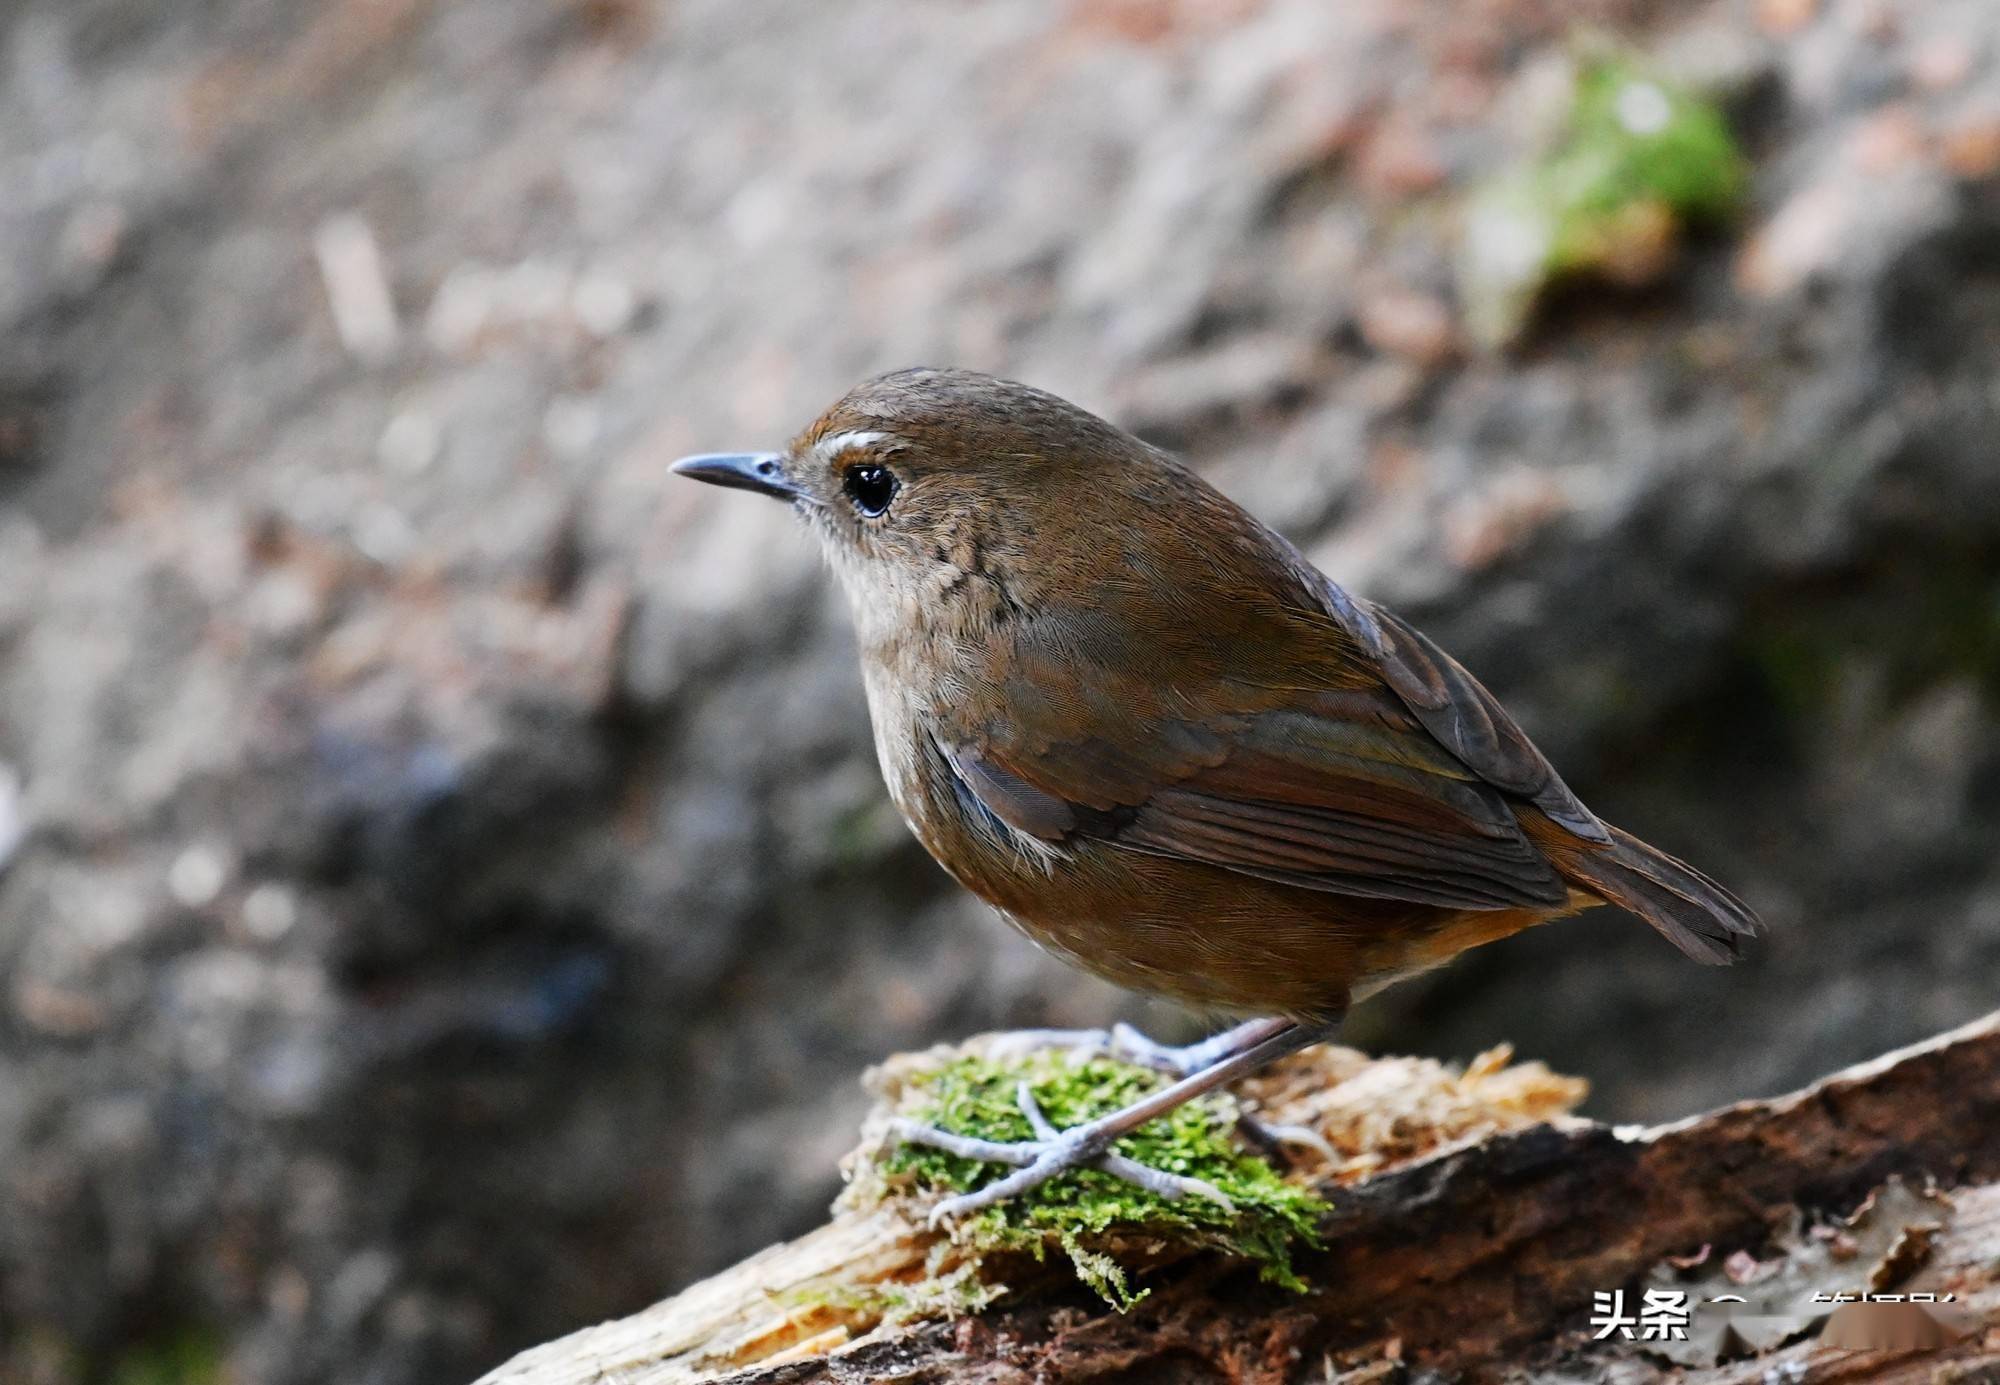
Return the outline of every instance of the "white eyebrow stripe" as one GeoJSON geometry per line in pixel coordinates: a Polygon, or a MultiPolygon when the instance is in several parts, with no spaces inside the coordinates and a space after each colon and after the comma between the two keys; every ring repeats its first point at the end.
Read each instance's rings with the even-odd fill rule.
{"type": "Polygon", "coordinates": [[[812,450],[815,458],[823,464],[830,464],[843,453],[854,448],[867,447],[892,439],[892,434],[880,431],[850,430],[825,437],[816,442],[812,450]]]}

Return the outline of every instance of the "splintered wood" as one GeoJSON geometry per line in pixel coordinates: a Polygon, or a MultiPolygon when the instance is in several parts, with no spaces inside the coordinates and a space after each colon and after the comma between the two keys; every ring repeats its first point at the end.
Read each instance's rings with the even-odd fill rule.
{"type": "Polygon", "coordinates": [[[1540,1061],[1512,1063],[1512,1047],[1502,1045],[1480,1054],[1461,1071],[1428,1058],[1370,1058],[1352,1049],[1327,1047],[1296,1056],[1242,1082],[1235,1090],[1247,1109],[1275,1124],[1300,1125],[1317,1133],[1340,1157],[1332,1167],[1307,1167],[1318,1179],[1344,1185],[1497,1133],[1540,1123],[1585,1124],[1569,1116],[1589,1091],[1583,1079],[1556,1074],[1540,1061]]]}
{"type": "MultiPolygon", "coordinates": [[[[839,1210],[829,1224],[795,1241],[774,1247],[633,1317],[593,1327],[524,1354],[483,1379],[480,1385],[695,1385],[752,1367],[767,1367],[880,1340],[922,1320],[965,1311],[1027,1286],[978,1282],[944,1233],[930,1232],[890,1205],[839,1210]]],[[[1243,1106],[1273,1125],[1299,1126],[1316,1133],[1337,1156],[1332,1168],[1308,1147],[1294,1150],[1297,1177],[1342,1187],[1499,1134],[1546,1122],[1583,1126],[1568,1114],[1585,1097],[1586,1084],[1534,1062],[1513,1064],[1505,1047],[1482,1054],[1463,1070],[1423,1058],[1370,1059],[1352,1049],[1323,1046],[1289,1057],[1233,1089],[1243,1106]]],[[[868,1076],[879,1106],[870,1126],[899,1102],[906,1078],[966,1053],[983,1054],[993,1036],[980,1036],[959,1047],[895,1056],[868,1076]]]]}

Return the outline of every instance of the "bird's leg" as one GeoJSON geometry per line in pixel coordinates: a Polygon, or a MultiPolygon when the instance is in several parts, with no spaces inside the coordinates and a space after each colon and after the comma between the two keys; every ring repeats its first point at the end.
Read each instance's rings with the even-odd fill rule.
{"type": "Polygon", "coordinates": [[[1279,1019],[1252,1019],[1193,1044],[1176,1046],[1159,1043],[1123,1021],[1107,1029],[1030,1029],[1011,1031],[994,1039],[986,1049],[989,1056],[1000,1058],[1016,1057],[1041,1048],[1066,1049],[1085,1054],[1102,1053],[1179,1077],[1186,1076],[1263,1040],[1290,1022],[1279,1019]]]}
{"type": "MultiPolygon", "coordinates": [[[[1162,1046],[1122,1021],[1111,1032],[1114,1054],[1183,1077],[1262,1041],[1285,1026],[1286,1021],[1274,1019],[1249,1020],[1199,1042],[1182,1046],[1162,1046]]],[[[1312,1148],[1329,1163],[1338,1162],[1338,1154],[1320,1132],[1304,1126],[1271,1123],[1245,1112],[1238,1117],[1239,1128],[1255,1143],[1268,1150],[1290,1145],[1312,1148]]]]}
{"type": "MultiPolygon", "coordinates": [[[[1267,1037],[1288,1023],[1278,1019],[1257,1019],[1244,1022],[1195,1043],[1180,1046],[1162,1044],[1121,1020],[1109,1029],[1028,1029],[1008,1032],[994,1040],[986,1051],[995,1058],[1015,1057],[1042,1048],[1067,1049],[1080,1054],[1106,1054],[1182,1078],[1267,1037]]],[[[1331,1165],[1340,1156],[1319,1132],[1304,1126],[1269,1123],[1245,1111],[1239,1117],[1239,1126],[1248,1139],[1268,1152],[1290,1145],[1311,1148],[1331,1165]]]]}
{"type": "Polygon", "coordinates": [[[1224,1059],[1246,1050],[1288,1027],[1291,1021],[1269,1018],[1246,1021],[1198,1042],[1179,1046],[1161,1044],[1122,1021],[1112,1027],[1110,1051],[1116,1056],[1181,1077],[1203,1070],[1224,1059]]]}
{"type": "Polygon", "coordinates": [[[1228,1198],[1207,1182],[1145,1167],[1111,1150],[1114,1141],[1156,1118],[1282,1056],[1330,1036],[1339,1024],[1275,1020],[1255,1022],[1266,1027],[1257,1039],[1125,1107],[1065,1131],[1057,1131],[1046,1121],[1025,1081],[1016,1097],[1036,1136],[1031,1140],[1013,1143],[978,1140],[901,1118],[892,1124],[892,1135],[903,1141],[927,1145],[969,1158],[1013,1165],[1016,1171],[978,1190],[940,1201],[929,1214],[932,1224],[987,1207],[1035,1187],[1072,1168],[1094,1166],[1171,1199],[1193,1193],[1228,1204],[1228,1198]]]}

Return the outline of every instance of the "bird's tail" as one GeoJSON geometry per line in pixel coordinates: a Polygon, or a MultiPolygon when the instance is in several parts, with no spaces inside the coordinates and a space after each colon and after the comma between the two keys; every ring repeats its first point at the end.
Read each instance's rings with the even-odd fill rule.
{"type": "Polygon", "coordinates": [[[1703,964],[1724,965],[1738,958],[1743,940],[1755,935],[1761,926],[1755,914],[1736,896],[1698,870],[1614,827],[1610,848],[1578,852],[1563,861],[1564,873],[1606,900],[1640,916],[1688,957],[1703,964]]]}

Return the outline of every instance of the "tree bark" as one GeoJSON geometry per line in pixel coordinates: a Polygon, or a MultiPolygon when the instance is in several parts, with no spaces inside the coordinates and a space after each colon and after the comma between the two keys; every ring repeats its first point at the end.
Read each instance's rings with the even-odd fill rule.
{"type": "Polygon", "coordinates": [[[1304,1257],[1305,1295],[1261,1285],[1251,1271],[1211,1255],[1190,1256],[1150,1272],[1148,1298],[1121,1316],[1051,1271],[1016,1282],[998,1303],[956,1320],[877,1328],[858,1338],[837,1304],[806,1304],[792,1290],[837,1279],[905,1280],[933,1241],[889,1209],[847,1215],[629,1318],[593,1327],[526,1353],[486,1376],[480,1385],[649,1385],[971,1381],[999,1385],[1054,1381],[1254,1382],[1435,1380],[1938,1381],[2000,1380],[2000,1012],[1934,1040],[1832,1075],[1796,1093],[1654,1128],[1615,1128],[1571,1119],[1496,1135],[1350,1185],[1331,1187],[1324,1250],[1304,1257]],[[1934,1227],[1909,1227],[1872,1286],[1952,1293],[1970,1332],[1951,1346],[1911,1353],[1837,1351],[1811,1336],[1753,1357],[1678,1368],[1641,1342],[1593,1337],[1593,1294],[1635,1288],[1669,1256],[1741,1273],[1744,1283],[1782,1270],[1787,1245],[1824,1244],[1840,1259],[1843,1217],[1891,1180],[1936,1191],[1934,1227]],[[1787,1219],[1820,1225],[1787,1243],[1787,1219]]]}

